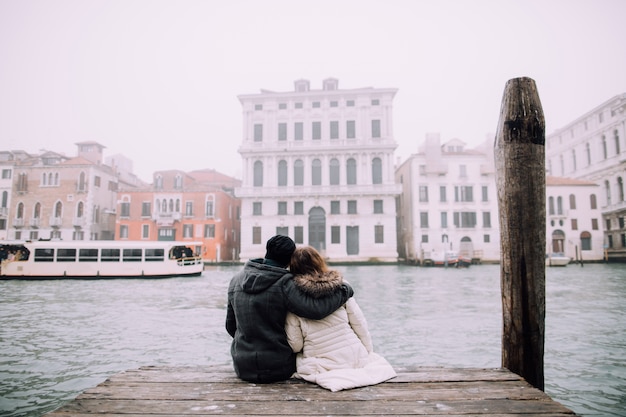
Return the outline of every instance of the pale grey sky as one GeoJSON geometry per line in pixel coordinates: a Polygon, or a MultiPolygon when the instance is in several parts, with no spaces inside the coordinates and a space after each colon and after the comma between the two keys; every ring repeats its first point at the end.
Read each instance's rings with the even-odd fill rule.
{"type": "Polygon", "coordinates": [[[106,146],[105,155],[121,153],[133,160],[136,174],[148,181],[155,170],[212,168],[229,175],[240,176],[241,162],[237,152],[242,136],[242,118],[238,95],[256,93],[261,89],[291,91],[295,79],[309,79],[313,88],[320,88],[323,78],[338,77],[340,88],[399,88],[394,103],[394,134],[399,146],[395,154],[403,160],[418,149],[427,132],[440,132],[443,141],[456,137],[474,146],[496,130],[504,85],[509,79],[527,75],[536,81],[545,116],[547,132],[551,132],[616,95],[626,92],[626,0],[119,0],[0,0],[0,149],[34,152],[44,149],[75,155],[75,142],[95,140],[106,146]]]}

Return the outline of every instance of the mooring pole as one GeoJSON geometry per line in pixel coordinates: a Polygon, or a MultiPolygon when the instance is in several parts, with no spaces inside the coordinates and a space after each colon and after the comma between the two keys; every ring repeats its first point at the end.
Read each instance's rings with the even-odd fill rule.
{"type": "Polygon", "coordinates": [[[502,354],[502,366],[523,377],[531,384],[544,391],[544,372],[543,365],[545,330],[545,255],[546,251],[545,168],[545,120],[534,80],[523,77],[509,80],[506,84],[503,96],[494,149],[499,210],[501,259],[500,266],[503,315],[502,354]]]}

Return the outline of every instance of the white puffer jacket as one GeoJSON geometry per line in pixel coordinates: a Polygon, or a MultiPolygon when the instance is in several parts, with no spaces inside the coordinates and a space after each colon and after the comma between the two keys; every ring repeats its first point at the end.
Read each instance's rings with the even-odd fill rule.
{"type": "MultiPolygon", "coordinates": [[[[286,322],[286,330],[288,341],[294,352],[298,352],[296,360],[297,371],[294,376],[317,384],[332,391],[377,384],[397,376],[389,363],[381,356],[373,352],[373,346],[365,317],[354,298],[351,298],[344,306],[322,320],[314,320],[304,319],[289,312],[286,322]]],[[[294,278],[296,285],[306,292],[320,296],[329,291],[333,291],[341,285],[343,277],[336,271],[331,271],[321,276],[300,275],[294,278]]]]}

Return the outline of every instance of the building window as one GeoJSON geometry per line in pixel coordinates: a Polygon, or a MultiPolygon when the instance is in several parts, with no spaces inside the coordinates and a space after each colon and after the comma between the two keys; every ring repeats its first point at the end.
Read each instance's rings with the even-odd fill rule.
{"type": "Polygon", "coordinates": [[[130,202],[123,202],[121,203],[120,212],[120,216],[124,218],[126,218],[130,217],[130,202]]]}
{"type": "Polygon", "coordinates": [[[374,106],[378,106],[380,104],[380,100],[378,99],[372,99],[371,101],[371,105],[374,106]]]}
{"type": "Polygon", "coordinates": [[[312,102],[312,108],[320,108],[320,102],[318,101],[314,102],[312,102]]]}
{"type": "Polygon", "coordinates": [[[255,104],[254,107],[255,111],[259,111],[263,109],[263,105],[261,104],[255,104]]]}
{"type": "Polygon", "coordinates": [[[334,244],[340,244],[340,226],[331,226],[331,243],[334,244]]]}
{"type": "Polygon", "coordinates": [[[617,155],[621,152],[620,145],[618,130],[614,130],[614,138],[616,155],[617,155]]]}
{"type": "Polygon", "coordinates": [[[150,217],[151,215],[151,202],[142,202],[142,217],[150,217]]]}
{"type": "Polygon", "coordinates": [[[483,217],[483,227],[486,228],[490,228],[491,226],[491,219],[490,212],[484,212],[482,213],[483,217]]]}
{"type": "Polygon", "coordinates": [[[303,160],[299,159],[295,161],[294,166],[294,185],[297,186],[302,186],[304,183],[304,165],[303,160]]]}
{"type": "Polygon", "coordinates": [[[591,219],[592,229],[593,230],[598,230],[599,226],[598,219],[594,218],[595,219],[591,219]]]}
{"type": "Polygon", "coordinates": [[[380,244],[384,243],[384,226],[382,225],[375,225],[375,242],[376,244],[380,244]]]}
{"type": "Polygon", "coordinates": [[[473,202],[473,197],[472,186],[455,186],[455,201],[458,202],[473,202]]]}
{"type": "Polygon", "coordinates": [[[346,168],[347,184],[349,185],[353,185],[357,183],[357,173],[356,171],[357,167],[356,160],[353,158],[349,158],[346,162],[346,168]]]}
{"type": "Polygon", "coordinates": [[[383,200],[377,199],[373,201],[373,210],[374,214],[382,214],[383,212],[383,200]]]}
{"type": "Polygon", "coordinates": [[[331,121],[330,124],[330,139],[338,139],[339,137],[339,122],[337,121],[331,121]]]}
{"type": "Polygon", "coordinates": [[[127,239],[128,237],[128,226],[126,225],[120,225],[120,238],[123,239],[127,239]]]}
{"type": "Polygon", "coordinates": [[[193,215],[193,202],[191,201],[187,201],[185,204],[185,216],[190,217],[194,216],[193,215]]]}
{"type": "Polygon", "coordinates": [[[313,121],[315,122],[312,122],[312,139],[315,140],[320,140],[321,138],[321,122],[317,121],[313,121]]]}
{"type": "Polygon", "coordinates": [[[287,109],[287,104],[285,103],[279,103],[279,110],[283,110],[287,109]]]}
{"type": "Polygon", "coordinates": [[[350,214],[357,214],[357,201],[355,200],[348,200],[347,203],[347,213],[350,214]]]}
{"type": "Polygon", "coordinates": [[[453,214],[454,226],[462,228],[474,228],[476,225],[476,212],[454,212],[453,214]]]}
{"type": "Polygon", "coordinates": [[[287,213],[287,202],[285,201],[279,201],[277,204],[277,214],[280,215],[286,215],[287,213]]]}
{"type": "Polygon", "coordinates": [[[334,158],[330,160],[329,169],[329,175],[330,185],[339,185],[340,183],[340,164],[338,159],[334,158]]]}
{"type": "Polygon", "coordinates": [[[330,202],[331,204],[331,208],[330,213],[333,214],[340,214],[340,201],[336,200],[334,200],[330,202]]]}
{"type": "Polygon", "coordinates": [[[374,157],[372,161],[372,183],[375,184],[382,184],[382,162],[381,158],[377,157],[374,157]]]}
{"type": "Polygon", "coordinates": [[[278,164],[278,186],[287,186],[288,178],[287,179],[288,174],[288,170],[287,163],[285,160],[280,160],[278,164]]]}
{"type": "MultiPolygon", "coordinates": [[[[12,171],[9,169],[2,169],[2,179],[11,179],[11,175],[12,171]]],[[[81,173],[83,177],[84,180],[84,173],[81,173]]]]}
{"type": "Polygon", "coordinates": [[[446,196],[446,186],[440,186],[440,202],[445,202],[447,201],[446,196]]]}
{"type": "Polygon", "coordinates": [[[347,100],[346,102],[346,106],[349,107],[354,107],[355,105],[355,101],[353,100],[347,100]]]}
{"type": "MultiPolygon", "coordinates": [[[[581,250],[586,250],[588,251],[592,249],[591,235],[590,233],[585,231],[581,233],[581,250]]],[[[624,236],[623,233],[622,236],[624,236]]]]}
{"type": "Polygon", "coordinates": [[[263,163],[260,161],[255,161],[253,171],[254,178],[253,180],[253,184],[255,187],[259,187],[263,186],[263,163]]]}
{"type": "Polygon", "coordinates": [[[355,130],[355,121],[351,120],[350,120],[346,122],[346,137],[349,139],[353,139],[356,137],[355,130]]]}
{"type": "Polygon", "coordinates": [[[314,159],[312,162],[312,185],[321,185],[322,181],[321,179],[322,175],[322,165],[320,159],[314,159]]]}
{"type": "Polygon", "coordinates": [[[285,123],[279,123],[278,126],[278,140],[281,141],[286,141],[287,139],[287,124],[285,123]]]}
{"type": "Polygon", "coordinates": [[[338,107],[338,101],[330,101],[330,107],[338,107]]]}
{"type": "Polygon", "coordinates": [[[428,212],[420,212],[420,227],[423,228],[428,228],[429,226],[428,212]]]}
{"type": "Polygon", "coordinates": [[[215,225],[213,224],[205,224],[204,231],[204,238],[215,238],[215,225]]]}
{"type": "Polygon", "coordinates": [[[193,236],[193,225],[191,224],[184,224],[183,227],[183,238],[192,238],[193,236]]]}
{"type": "Polygon", "coordinates": [[[294,242],[297,244],[302,244],[304,243],[303,234],[303,226],[294,226],[294,242]]]}
{"type": "Polygon", "coordinates": [[[372,132],[371,130],[372,138],[380,138],[381,136],[381,131],[380,120],[372,120],[371,122],[371,126],[372,132]]]}
{"type": "Polygon", "coordinates": [[[488,186],[482,186],[482,200],[483,202],[487,202],[489,201],[488,194],[488,186]]]}
{"type": "Polygon", "coordinates": [[[569,197],[569,203],[571,211],[576,209],[576,199],[574,194],[570,194],[569,197]]]}
{"type": "Polygon", "coordinates": [[[440,213],[441,223],[441,227],[443,228],[447,228],[448,226],[447,212],[442,212],[440,213]]]}
{"type": "Polygon", "coordinates": [[[602,137],[602,142],[603,158],[606,159],[608,158],[608,154],[606,137],[604,134],[602,137]]]}
{"type": "Polygon", "coordinates": [[[258,216],[262,215],[262,202],[253,202],[253,215],[258,216]]]}
{"type": "Polygon", "coordinates": [[[142,225],[142,238],[145,239],[149,239],[150,235],[149,230],[150,232],[150,226],[146,224],[142,225]]]}
{"type": "Polygon", "coordinates": [[[596,196],[595,194],[591,194],[590,197],[590,208],[593,209],[597,209],[597,203],[596,196]]]}
{"type": "Polygon", "coordinates": [[[261,244],[261,227],[259,226],[254,226],[252,229],[252,244],[261,244]]]}
{"type": "Polygon", "coordinates": [[[214,196],[212,195],[208,195],[205,204],[205,217],[210,218],[214,217],[215,216],[214,203],[214,196]]]}
{"type": "Polygon", "coordinates": [[[303,140],[303,122],[296,122],[294,125],[294,140],[303,140]]]}
{"type": "MultiPolygon", "coordinates": [[[[297,109],[302,109],[303,107],[303,103],[301,102],[296,102],[294,106],[297,109]]],[[[301,91],[305,91],[303,90],[298,90],[301,91]]]]}
{"type": "Polygon", "coordinates": [[[428,202],[428,186],[424,185],[420,185],[422,186],[419,186],[419,202],[428,202]]]}
{"type": "Polygon", "coordinates": [[[483,242],[486,243],[490,243],[490,236],[489,234],[485,234],[484,236],[483,234],[483,242]]]}
{"type": "Polygon", "coordinates": [[[427,234],[422,234],[421,237],[421,242],[423,243],[427,243],[429,242],[429,238],[427,234]]]}
{"type": "Polygon", "coordinates": [[[261,142],[263,139],[263,125],[261,124],[254,124],[254,141],[257,142],[261,142]]]}
{"type": "Polygon", "coordinates": [[[303,201],[295,201],[294,204],[294,215],[303,215],[304,213],[303,205],[303,201]]]}
{"type": "Polygon", "coordinates": [[[276,227],[276,235],[288,236],[289,235],[288,231],[288,227],[283,226],[280,226],[276,227]]]}

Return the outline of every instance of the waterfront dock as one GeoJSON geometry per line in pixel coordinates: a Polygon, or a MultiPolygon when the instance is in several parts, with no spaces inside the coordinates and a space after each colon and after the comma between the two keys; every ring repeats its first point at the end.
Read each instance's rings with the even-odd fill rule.
{"type": "Polygon", "coordinates": [[[398,376],[382,384],[332,393],[315,385],[294,379],[275,384],[251,384],[238,379],[230,366],[208,366],[204,367],[145,367],[116,374],[97,386],[85,391],[75,399],[48,415],[54,417],[105,415],[109,417],[118,416],[206,416],[210,415],[231,416],[476,416],[486,415],[513,416],[519,415],[551,417],[575,415],[572,411],[552,399],[542,391],[532,386],[519,376],[505,369],[478,369],[430,367],[396,368],[398,376]]]}

